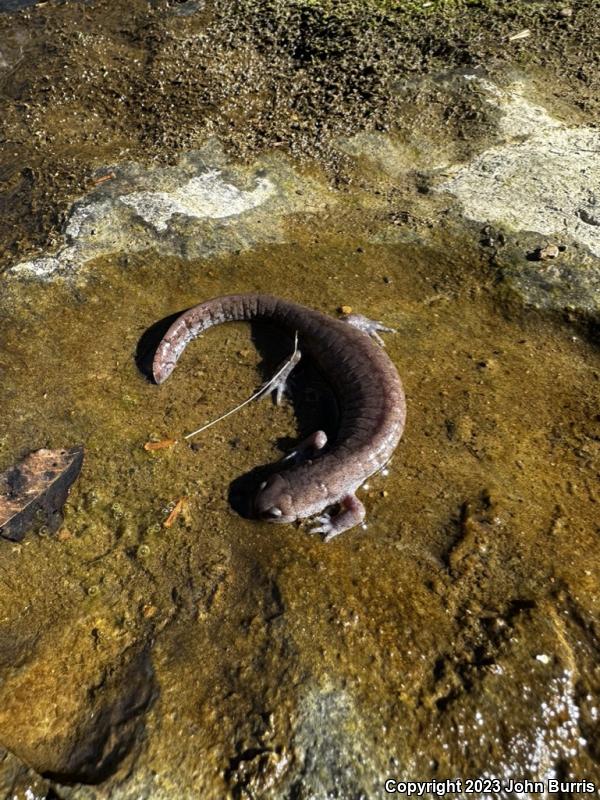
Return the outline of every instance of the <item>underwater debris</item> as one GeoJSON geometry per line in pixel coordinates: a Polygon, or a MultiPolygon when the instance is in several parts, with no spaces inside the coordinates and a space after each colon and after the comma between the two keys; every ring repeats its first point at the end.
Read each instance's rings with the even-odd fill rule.
{"type": "Polygon", "coordinates": [[[33,523],[38,513],[44,517],[48,527],[56,529],[60,520],[59,515],[67,497],[70,487],[79,474],[83,463],[83,446],[79,445],[69,449],[39,449],[28,454],[23,460],[0,475],[0,537],[19,542],[33,523]]]}
{"type": "Polygon", "coordinates": [[[174,507],[163,524],[165,528],[170,528],[185,508],[187,503],[187,497],[183,497],[179,499],[174,507]]]}

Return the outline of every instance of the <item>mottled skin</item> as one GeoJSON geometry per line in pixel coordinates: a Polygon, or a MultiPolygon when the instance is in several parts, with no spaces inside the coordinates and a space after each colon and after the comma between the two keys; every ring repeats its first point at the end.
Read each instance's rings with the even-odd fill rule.
{"type": "MultiPolygon", "coordinates": [[[[373,342],[369,334],[381,342],[376,330],[392,330],[358,315],[350,315],[341,321],[292,302],[267,295],[249,294],[219,297],[200,304],[183,313],[171,326],[158,346],[153,363],[154,378],[159,385],[170,375],[187,344],[198,335],[212,326],[226,321],[266,319],[282,326],[292,335],[297,331],[302,352],[308,353],[331,382],[339,407],[339,427],[334,443],[314,459],[292,464],[269,478],[261,487],[255,499],[257,516],[275,522],[291,522],[323,513],[330,506],[340,506],[335,517],[321,516],[312,532],[324,532],[327,540],[361,522],[366,514],[363,505],[355,496],[356,490],[370,476],[386,464],[402,435],[406,413],[405,399],[401,381],[393,364],[382,348],[373,342]]],[[[319,430],[302,448],[318,451],[324,448],[326,436],[319,430]]]]}

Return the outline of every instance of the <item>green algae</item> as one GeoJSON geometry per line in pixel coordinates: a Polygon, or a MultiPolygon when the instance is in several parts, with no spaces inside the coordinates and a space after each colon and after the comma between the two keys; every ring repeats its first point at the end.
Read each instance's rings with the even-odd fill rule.
{"type": "MultiPolygon", "coordinates": [[[[577,619],[590,620],[598,613],[594,548],[598,499],[593,480],[594,398],[600,373],[592,345],[535,317],[509,320],[497,308],[478,256],[457,239],[451,247],[368,243],[356,217],[354,240],[324,223],[317,229],[291,228],[293,242],[190,263],[147,254],[96,261],[85,280],[45,284],[9,281],[1,300],[5,334],[0,353],[4,372],[2,468],[27,448],[85,442],[87,461],[66,505],[62,538],[28,536],[23,545],[0,548],[3,678],[0,740],[39,771],[79,776],[69,741],[92,734],[76,720],[103,670],[127,670],[128,655],[152,642],[153,683],[161,689],[144,718],[144,750],[137,752],[131,787],[152,783],[156,798],[202,791],[203,796],[293,796],[293,785],[327,786],[327,774],[374,797],[392,753],[403,769],[430,776],[433,758],[442,774],[467,776],[485,767],[500,774],[514,757],[533,775],[541,767],[514,750],[514,742],[544,734],[547,751],[569,760],[571,770],[590,776],[595,768],[568,728],[536,717],[538,704],[560,702],[549,694],[567,664],[578,675],[580,704],[592,675],[582,643],[587,623],[563,631],[562,609],[577,609],[577,619]],[[406,432],[386,477],[377,477],[361,492],[368,510],[367,529],[354,529],[328,546],[294,526],[274,526],[242,518],[232,509],[227,487],[240,475],[283,454],[280,439],[294,440],[303,426],[319,424],[318,408],[304,405],[299,419],[290,405],[252,404],[188,445],[149,454],[142,445],[151,438],[177,437],[249,396],[290,345],[273,334],[257,339],[243,323],[216,328],[191,345],[169,381],[157,388],[139,371],[134,358],[140,338],[151,324],[204,298],[232,291],[271,291],[332,313],[342,303],[400,329],[386,343],[406,385],[409,412],[406,432]],[[337,742],[322,770],[296,747],[316,728],[337,742]],[[189,497],[189,513],[167,530],[163,521],[181,496],[189,497]],[[538,675],[530,703],[512,691],[538,675]],[[193,748],[180,741],[182,727],[195,730],[193,748]],[[488,720],[483,741],[473,720],[478,712],[488,720]],[[457,747],[455,725],[463,725],[467,750],[457,747]],[[496,699],[496,718],[488,709],[490,691],[496,699]],[[39,667],[49,656],[55,665],[50,673],[39,667]],[[44,735],[51,717],[54,737],[44,735]]],[[[299,378],[295,391],[300,398],[311,396],[310,375],[299,378]]]]}

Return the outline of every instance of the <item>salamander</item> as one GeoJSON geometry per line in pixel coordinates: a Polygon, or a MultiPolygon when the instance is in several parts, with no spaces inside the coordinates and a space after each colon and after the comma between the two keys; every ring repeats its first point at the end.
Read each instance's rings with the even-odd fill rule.
{"type": "MultiPolygon", "coordinates": [[[[383,348],[378,332],[394,330],[358,314],[350,314],[338,319],[290,301],[263,294],[241,294],[214,298],[188,309],[174,321],[159,344],[153,359],[153,377],[159,385],[168,378],[188,343],[210,327],[229,321],[268,320],[298,336],[301,352],[308,354],[331,383],[339,408],[339,424],[334,443],[328,443],[324,431],[316,431],[296,452],[311,451],[314,457],[301,459],[284,459],[283,467],[262,484],[253,501],[256,517],[275,523],[290,523],[303,518],[318,517],[311,533],[323,533],[326,541],[364,521],[365,509],[355,493],[367,478],[384,467],[402,436],[406,415],[405,395],[397,370],[383,348]]],[[[279,397],[283,387],[276,386],[279,397]]]]}

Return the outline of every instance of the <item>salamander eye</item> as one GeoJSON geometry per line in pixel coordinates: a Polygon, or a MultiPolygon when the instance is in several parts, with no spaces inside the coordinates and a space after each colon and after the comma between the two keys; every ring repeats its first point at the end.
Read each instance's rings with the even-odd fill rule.
{"type": "Polygon", "coordinates": [[[276,507],[271,507],[264,512],[264,516],[267,517],[273,518],[277,518],[282,516],[282,511],[280,508],[276,507]]]}
{"type": "Polygon", "coordinates": [[[263,490],[267,485],[267,481],[264,481],[260,484],[259,489],[259,490],[263,490]]]}

